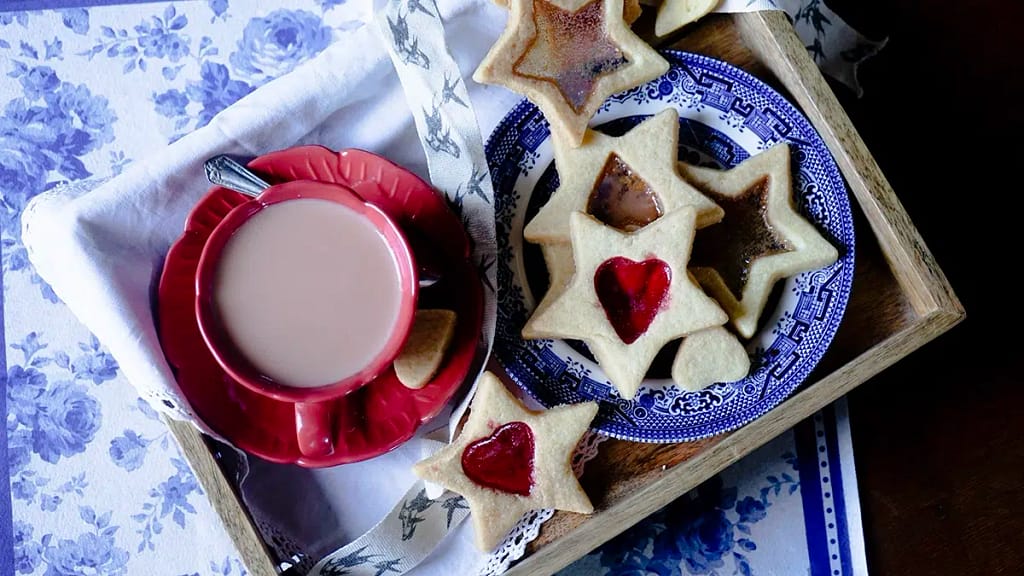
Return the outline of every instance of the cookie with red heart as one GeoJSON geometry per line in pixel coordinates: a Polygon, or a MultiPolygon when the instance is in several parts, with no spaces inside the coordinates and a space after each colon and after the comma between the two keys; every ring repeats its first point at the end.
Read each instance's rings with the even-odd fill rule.
{"type": "Polygon", "coordinates": [[[729,318],[718,304],[704,293],[686,269],[696,229],[697,210],[692,205],[676,209],[634,232],[623,232],[581,212],[571,213],[569,226],[575,271],[568,285],[535,310],[522,331],[524,338],[566,338],[584,341],[611,382],[623,398],[632,399],[657,353],[669,342],[704,329],[724,324],[729,318]]]}
{"type": "MultiPolygon", "coordinates": [[[[672,380],[681,388],[688,391],[696,391],[715,383],[736,381],[746,376],[750,366],[749,356],[737,336],[721,325],[695,332],[683,338],[671,369],[672,380]]],[[[570,282],[575,272],[571,243],[541,244],[541,249],[549,277],[549,286],[541,302],[537,305],[536,310],[542,310],[558,299],[570,282]]]]}
{"type": "Polygon", "coordinates": [[[481,376],[465,426],[452,443],[412,468],[418,476],[462,495],[469,505],[474,526],[476,543],[481,550],[488,551],[497,546],[524,514],[532,510],[550,508],[588,514],[593,511],[593,506],[573,473],[571,459],[575,448],[599,409],[595,402],[559,406],[540,412],[527,410],[490,371],[481,376]]]}

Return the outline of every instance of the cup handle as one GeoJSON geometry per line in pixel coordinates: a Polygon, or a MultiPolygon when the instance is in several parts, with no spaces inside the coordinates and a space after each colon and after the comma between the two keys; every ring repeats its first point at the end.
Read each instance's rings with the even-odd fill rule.
{"type": "Polygon", "coordinates": [[[334,452],[332,419],[333,413],[331,402],[300,402],[295,404],[295,420],[297,440],[300,451],[305,457],[321,457],[329,455],[334,452]]]}

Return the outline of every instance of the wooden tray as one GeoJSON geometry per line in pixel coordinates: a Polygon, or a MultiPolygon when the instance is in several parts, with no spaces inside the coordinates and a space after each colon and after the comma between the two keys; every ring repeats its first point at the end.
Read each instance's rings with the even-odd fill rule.
{"type": "MultiPolygon", "coordinates": [[[[697,442],[659,445],[607,440],[581,480],[597,511],[590,516],[559,512],[545,524],[523,560],[509,570],[509,575],[546,574],[560,569],[646,517],[963,320],[963,308],[900,203],[785,15],[777,11],[710,16],[663,45],[723,59],[754,74],[787,96],[815,126],[836,159],[851,191],[857,237],[854,285],[843,322],[826,356],[797,393],[762,417],[735,431],[697,442]]],[[[167,422],[232,537],[249,572],[255,576],[275,576],[275,566],[249,516],[202,437],[190,424],[167,422]]]]}

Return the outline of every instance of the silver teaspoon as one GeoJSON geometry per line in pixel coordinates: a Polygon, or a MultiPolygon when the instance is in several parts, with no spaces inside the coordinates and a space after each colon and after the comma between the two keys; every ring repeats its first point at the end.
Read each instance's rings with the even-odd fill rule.
{"type": "Polygon", "coordinates": [[[240,163],[225,155],[218,155],[207,160],[204,164],[205,171],[208,179],[213,184],[254,197],[260,194],[271,185],[240,163]]]}
{"type": "MultiPolygon", "coordinates": [[[[204,164],[207,179],[213,184],[253,197],[257,197],[271,185],[246,167],[226,155],[218,155],[207,160],[204,164]]],[[[440,279],[438,272],[421,267],[418,273],[420,288],[425,288],[435,285],[440,279]]]]}

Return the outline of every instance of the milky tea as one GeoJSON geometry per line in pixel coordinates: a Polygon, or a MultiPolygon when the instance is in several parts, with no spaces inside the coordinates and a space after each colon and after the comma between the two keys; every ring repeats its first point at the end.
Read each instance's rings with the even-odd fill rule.
{"type": "Polygon", "coordinates": [[[227,241],[217,268],[213,302],[228,337],[255,369],[280,384],[300,388],[320,387],[344,380],[368,366],[386,346],[398,320],[402,293],[398,263],[386,239],[372,222],[345,206],[322,199],[302,198],[272,204],[253,215],[227,241]]]}

